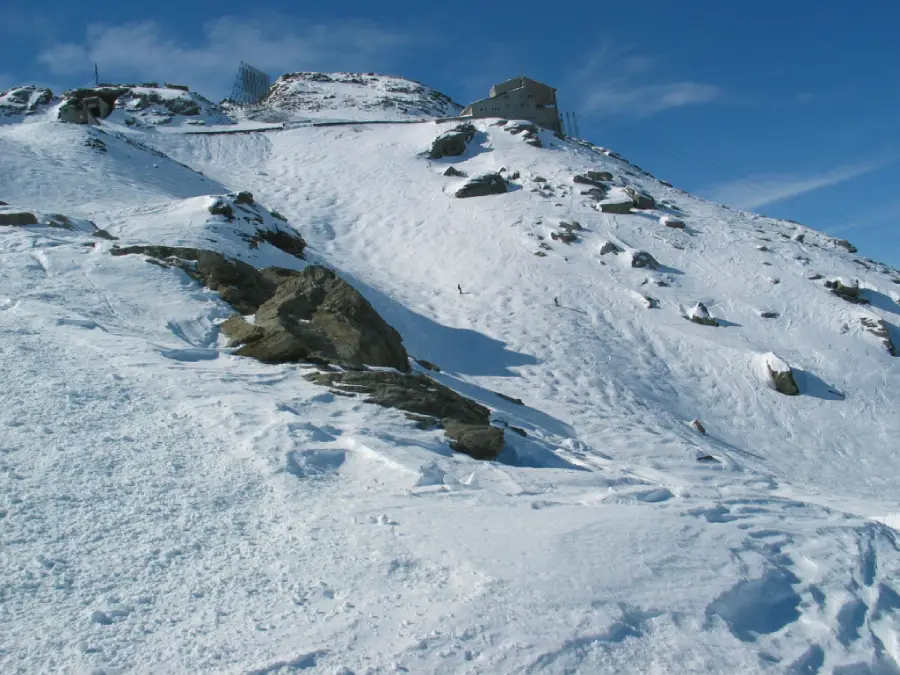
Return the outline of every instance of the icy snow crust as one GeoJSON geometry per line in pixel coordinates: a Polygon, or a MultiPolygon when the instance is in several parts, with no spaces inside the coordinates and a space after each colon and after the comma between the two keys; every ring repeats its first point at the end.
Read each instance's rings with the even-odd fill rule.
{"type": "Polygon", "coordinates": [[[757,673],[894,672],[898,666],[900,452],[900,361],[852,328],[861,314],[899,321],[897,273],[847,252],[809,229],[801,242],[791,239],[797,226],[722,208],[680,192],[601,152],[542,133],[542,150],[484,120],[465,156],[429,162],[423,154],[446,125],[356,125],[237,135],[121,134],[47,122],[0,127],[0,201],[91,220],[121,238],[117,243],[55,228],[0,227],[0,504],[4,545],[0,551],[0,668],[1,672],[312,673],[757,673]],[[182,272],[107,253],[111,246],[138,243],[208,246],[262,265],[287,263],[280,250],[247,250],[243,232],[206,212],[211,195],[250,189],[259,202],[282,213],[309,243],[308,260],[336,267],[400,333],[411,354],[441,366],[437,380],[492,408],[495,424],[511,426],[502,463],[484,463],[451,453],[441,432],[419,430],[400,413],[327,392],[303,379],[304,365],[271,366],[228,354],[216,325],[234,311],[182,272]],[[618,186],[633,185],[678,208],[684,231],[658,224],[670,209],[603,215],[571,177],[588,169],[611,171],[618,186]],[[440,175],[450,163],[470,176],[494,169],[521,173],[506,194],[460,200],[451,196],[462,180],[440,175]],[[759,381],[758,359],[771,351],[790,362],[802,394],[786,398],[759,381]],[[850,305],[807,276],[859,278],[870,306],[850,305]],[[700,301],[721,327],[696,325],[684,317],[700,301]],[[564,220],[582,225],[572,245],[550,239],[564,220]],[[660,262],[659,270],[631,268],[629,252],[643,250],[660,262]],[[599,255],[601,241],[615,242],[622,252],[599,255]],[[83,145],[94,136],[105,140],[107,153],[83,145]],[[171,160],[135,141],[154,142],[171,160]],[[493,393],[523,399],[521,407],[493,393]]]}

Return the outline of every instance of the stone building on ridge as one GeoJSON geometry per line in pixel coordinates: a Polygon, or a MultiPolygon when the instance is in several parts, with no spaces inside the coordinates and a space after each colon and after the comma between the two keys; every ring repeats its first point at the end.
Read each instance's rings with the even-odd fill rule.
{"type": "Polygon", "coordinates": [[[553,131],[562,132],[562,126],[556,99],[556,89],[526,77],[520,76],[493,86],[490,91],[490,97],[472,103],[465,108],[460,115],[478,118],[491,117],[528,120],[553,131]]]}

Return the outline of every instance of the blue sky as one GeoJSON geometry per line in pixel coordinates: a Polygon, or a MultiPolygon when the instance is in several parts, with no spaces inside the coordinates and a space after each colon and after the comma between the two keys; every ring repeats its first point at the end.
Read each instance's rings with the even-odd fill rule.
{"type": "Polygon", "coordinates": [[[557,87],[561,108],[579,115],[581,136],[615,150],[657,176],[691,192],[738,207],[798,221],[855,243],[863,254],[900,267],[900,191],[900,42],[895,37],[900,11],[898,3],[788,1],[741,3],[657,0],[616,3],[572,1],[558,6],[546,3],[394,2],[291,3],[263,0],[251,3],[222,0],[216,2],[82,3],[42,0],[39,12],[18,0],[0,10],[0,87],[36,82],[59,90],[91,82],[94,60],[100,63],[101,79],[109,81],[164,80],[186,83],[212,99],[228,95],[238,62],[243,59],[275,76],[293,70],[341,70],[389,72],[423,81],[463,103],[485,96],[490,84],[523,73],[557,87]]]}

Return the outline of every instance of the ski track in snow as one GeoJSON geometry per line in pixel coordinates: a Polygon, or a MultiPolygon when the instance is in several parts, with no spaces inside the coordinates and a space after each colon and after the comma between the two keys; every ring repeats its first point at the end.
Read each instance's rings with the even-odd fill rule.
{"type": "MultiPolygon", "coordinates": [[[[134,135],[210,178],[112,137],[102,162],[75,142],[87,129],[36,124],[0,128],[0,151],[24,171],[0,176],[0,199],[89,218],[128,241],[160,237],[191,237],[179,199],[244,188],[285,215],[310,243],[309,259],[337,268],[400,331],[411,354],[442,366],[436,379],[493,408],[496,421],[525,429],[526,439],[508,430],[508,462],[484,463],[451,453],[440,433],[418,431],[397,412],[336,395],[303,380],[303,366],[270,366],[231,356],[219,340],[217,323],[232,310],[179,272],[108,254],[109,244],[66,230],[0,227],[0,521],[5,541],[0,556],[0,668],[3,672],[412,673],[895,673],[900,667],[900,548],[897,537],[897,367],[881,348],[839,331],[860,312],[806,281],[810,271],[846,275],[849,261],[777,236],[773,222],[723,210],[638,176],[626,177],[686,209],[687,231],[667,231],[647,215],[603,216],[585,204],[570,176],[592,165],[624,175],[623,165],[571,144],[536,151],[506,132],[483,125],[465,157],[434,161],[418,156],[437,132],[433,125],[352,126],[233,136],[134,135]],[[523,188],[501,196],[454,201],[454,181],[439,174],[449,162],[471,173],[502,166],[521,172],[523,188]],[[787,400],[760,384],[752,359],[772,348],[803,370],[805,395],[787,400]],[[605,239],[652,253],[667,269],[652,274],[597,251],[605,239]],[[679,308],[701,300],[730,324],[713,330],[684,321],[679,308]],[[558,218],[578,219],[586,229],[571,248],[549,239],[558,218]],[[529,175],[539,173],[559,186],[551,199],[530,192],[529,175]],[[785,320],[766,324],[751,312],[763,302],[785,320]],[[645,311],[631,292],[652,294],[661,308],[645,311]],[[552,245],[547,258],[536,258],[537,234],[552,245]],[[700,416],[710,435],[700,436],[686,423],[700,416]],[[519,407],[494,395],[499,391],[526,401],[519,407]],[[744,274],[722,279],[725,265],[744,274]]],[[[896,323],[896,302],[881,276],[856,272],[883,299],[881,314],[896,323]]]]}

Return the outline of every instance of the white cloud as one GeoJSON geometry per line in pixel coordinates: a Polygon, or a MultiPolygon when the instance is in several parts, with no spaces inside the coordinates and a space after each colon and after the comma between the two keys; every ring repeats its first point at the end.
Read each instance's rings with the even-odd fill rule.
{"type": "Polygon", "coordinates": [[[657,65],[655,58],[644,55],[636,55],[607,44],[586,58],[584,64],[574,74],[568,89],[582,93],[578,108],[583,114],[606,117],[610,116],[647,117],[670,109],[713,102],[722,98],[725,92],[716,85],[685,80],[663,81],[653,75],[657,65]]]}
{"type": "Polygon", "coordinates": [[[839,167],[824,173],[812,176],[800,176],[789,174],[754,176],[719,185],[705,192],[714,201],[742,209],[749,210],[782,201],[826,187],[839,184],[886,166],[896,160],[890,159],[839,167]]]}
{"type": "Polygon", "coordinates": [[[71,75],[92,72],[94,61],[100,65],[101,79],[118,81],[135,80],[157,80],[183,82],[214,96],[226,96],[239,61],[244,60],[276,76],[285,72],[301,70],[370,70],[387,66],[400,49],[414,43],[413,34],[360,21],[343,21],[313,24],[303,23],[276,15],[254,18],[223,17],[204,24],[202,41],[195,45],[187,44],[168,35],[163,27],[155,21],[145,21],[113,26],[96,24],[89,27],[83,41],[54,43],[40,52],[37,60],[56,75],[71,75]]]}

